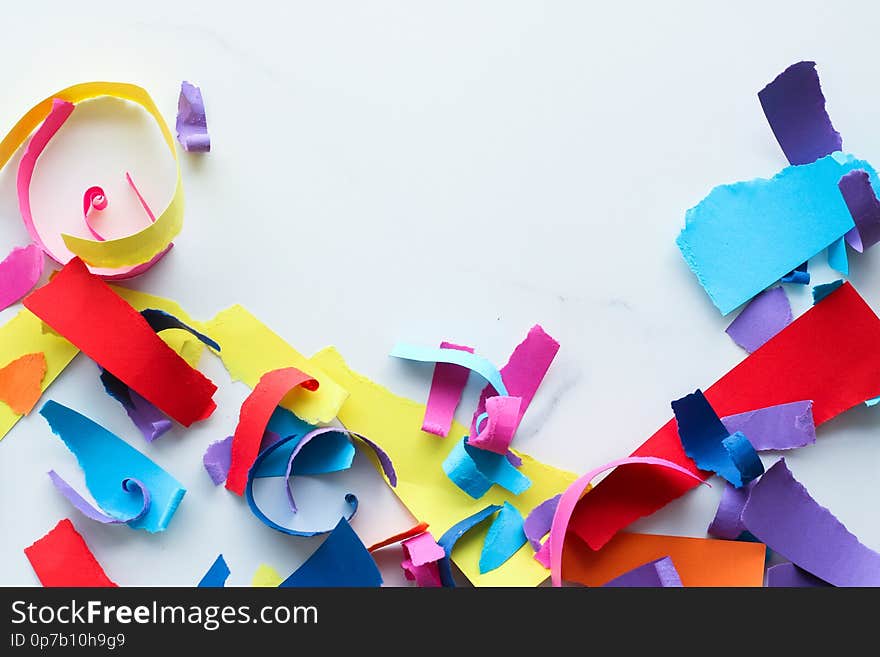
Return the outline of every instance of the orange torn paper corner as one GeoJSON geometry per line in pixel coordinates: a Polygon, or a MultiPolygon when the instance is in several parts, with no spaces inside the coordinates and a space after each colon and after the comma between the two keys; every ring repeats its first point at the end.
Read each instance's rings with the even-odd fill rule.
{"type": "Polygon", "coordinates": [[[23,355],[0,369],[0,401],[4,402],[16,413],[20,415],[27,415],[39,399],[42,393],[41,384],[47,370],[47,363],[45,355],[41,352],[23,355]]]}
{"type": "Polygon", "coordinates": [[[563,580],[593,586],[601,586],[620,575],[646,563],[666,556],[670,557],[685,587],[761,587],[763,583],[766,548],[762,543],[633,533],[619,533],[598,551],[594,551],[570,532],[566,538],[563,556],[563,580]]]}
{"type": "Polygon", "coordinates": [[[295,413],[299,418],[311,424],[327,423],[333,420],[346,399],[348,392],[318,364],[306,358],[239,304],[217,313],[210,321],[194,323],[196,328],[212,338],[222,347],[218,354],[232,379],[243,382],[253,389],[265,373],[281,368],[294,367],[316,379],[319,385],[317,391],[311,392],[301,387],[295,388],[285,396],[280,405],[295,413]]]}
{"type": "MultiPolygon", "coordinates": [[[[525,455],[520,471],[532,481],[532,486],[518,496],[494,485],[480,500],[475,500],[455,485],[444,473],[442,465],[452,445],[420,430],[426,406],[397,395],[349,369],[339,352],[328,347],[314,355],[307,370],[314,373],[317,366],[348,391],[349,396],[338,412],[339,420],[350,430],[370,436],[393,460],[399,483],[393,490],[416,518],[428,523],[440,535],[458,522],[491,504],[502,504],[507,500],[524,515],[543,501],[565,490],[577,478],[574,474],[556,469],[525,455]]],[[[536,586],[548,577],[548,571],[535,561],[531,550],[520,550],[500,567],[484,574],[479,573],[479,561],[488,528],[487,524],[469,532],[456,543],[452,559],[475,586],[536,586]]],[[[465,436],[469,429],[454,421],[450,435],[465,436]]]]}
{"type": "Polygon", "coordinates": [[[261,564],[253,575],[251,583],[251,587],[278,587],[283,580],[280,574],[273,568],[265,564],[261,564]]]}

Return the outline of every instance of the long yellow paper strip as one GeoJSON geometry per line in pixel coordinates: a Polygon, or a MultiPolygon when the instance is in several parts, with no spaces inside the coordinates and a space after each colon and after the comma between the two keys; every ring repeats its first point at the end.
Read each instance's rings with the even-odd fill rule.
{"type": "MultiPolygon", "coordinates": [[[[452,483],[442,469],[442,463],[452,447],[454,438],[467,435],[467,428],[454,421],[449,439],[441,439],[420,431],[425,406],[395,395],[385,388],[350,370],[339,352],[331,347],[318,352],[311,360],[349,392],[349,397],[337,415],[347,429],[369,436],[391,456],[398,477],[398,484],[394,491],[418,520],[429,523],[433,535],[438,538],[455,523],[491,504],[511,503],[525,516],[539,503],[564,491],[576,478],[574,474],[551,467],[523,454],[521,472],[532,480],[532,486],[518,497],[495,485],[481,499],[474,499],[452,483]]],[[[478,563],[489,522],[458,540],[452,558],[475,586],[535,586],[548,577],[548,571],[534,560],[532,548],[527,544],[498,569],[480,575],[478,563]]]]}
{"type": "Polygon", "coordinates": [[[174,193],[168,205],[152,224],[140,231],[125,237],[104,241],[96,241],[64,234],[62,237],[68,249],[91,266],[113,269],[145,263],[164,250],[179,233],[183,223],[184,199],[182,181],[178,159],[173,137],[161,114],[146,90],[136,85],[112,82],[89,82],[75,85],[58,91],[31,108],[15,125],[0,143],[0,169],[4,166],[28,137],[50,113],[55,98],[75,103],[104,96],[111,96],[139,104],[154,118],[175,161],[177,179],[174,193]]]}

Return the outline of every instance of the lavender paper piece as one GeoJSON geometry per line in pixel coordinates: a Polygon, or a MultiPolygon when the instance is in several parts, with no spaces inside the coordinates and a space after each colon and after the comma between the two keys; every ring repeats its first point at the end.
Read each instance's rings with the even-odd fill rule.
{"type": "Polygon", "coordinates": [[[880,241],[880,203],[871,184],[869,174],[862,170],[853,170],[842,177],[839,181],[838,186],[856,226],[846,234],[845,239],[850,246],[860,253],[874,245],[880,241]]]}
{"type": "Polygon", "coordinates": [[[561,497],[561,493],[543,502],[534,508],[525,519],[523,528],[529,542],[536,552],[541,548],[541,542],[544,536],[550,531],[552,524],[552,520],[557,506],[561,497]]]}
{"type": "Polygon", "coordinates": [[[812,289],[813,305],[817,304],[843,284],[843,280],[839,279],[830,283],[817,285],[812,289]]]}
{"type": "Polygon", "coordinates": [[[743,523],[747,529],[770,548],[813,575],[835,586],[880,586],[880,554],[863,545],[829,510],[819,505],[793,476],[781,458],[763,476],[753,488],[742,514],[743,523]]]}
{"type": "MultiPolygon", "coordinates": [[[[209,445],[203,456],[203,465],[216,487],[226,481],[231,463],[231,449],[233,437],[229,436],[209,445]]],[[[262,438],[259,451],[261,452],[280,440],[280,436],[274,432],[267,430],[262,438]]]]}
{"type": "Polygon", "coordinates": [[[666,556],[638,567],[606,583],[602,587],[637,587],[642,588],[653,587],[683,587],[681,579],[670,557],[666,556]]]}
{"type": "Polygon", "coordinates": [[[747,436],[756,451],[771,450],[783,450],[801,447],[816,443],[816,432],[812,412],[812,401],[805,400],[772,406],[725,417],[721,420],[729,433],[741,432],[747,436]]]}
{"type": "Polygon", "coordinates": [[[830,585],[822,580],[799,568],[794,563],[783,563],[771,567],[767,569],[767,587],[785,587],[789,588],[814,587],[829,587],[830,585]]]}
{"type": "Polygon", "coordinates": [[[729,540],[736,540],[745,530],[741,517],[743,509],[755,482],[751,482],[745,486],[737,489],[728,483],[725,484],[716,514],[707,530],[710,535],[729,540]]]}
{"type": "Polygon", "coordinates": [[[833,152],[841,150],[842,144],[841,136],[834,128],[825,108],[825,99],[822,93],[814,61],[802,61],[790,66],[758,93],[759,100],[775,137],[790,163],[794,165],[808,164],[833,152]]]}
{"type": "Polygon", "coordinates": [[[787,295],[782,287],[774,287],[759,294],[746,306],[727,328],[726,332],[734,342],[750,353],[756,350],[792,322],[793,318],[790,304],[787,295]]]}
{"type": "Polygon", "coordinates": [[[179,99],[176,126],[178,140],[187,152],[210,152],[210,139],[207,129],[205,110],[200,88],[186,81],[182,81],[179,99]]]}

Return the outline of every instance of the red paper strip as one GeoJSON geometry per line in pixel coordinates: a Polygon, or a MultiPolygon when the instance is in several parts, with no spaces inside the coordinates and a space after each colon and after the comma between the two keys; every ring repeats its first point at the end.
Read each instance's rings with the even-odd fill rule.
{"type": "Polygon", "coordinates": [[[234,433],[231,450],[231,462],[225,486],[229,490],[241,496],[245,490],[249,471],[259,453],[260,444],[272,414],[287,393],[299,385],[310,391],[318,390],[319,382],[312,377],[293,367],[289,367],[270,371],[263,375],[251,393],[243,403],[240,411],[239,422],[234,433]]]}
{"type": "MultiPolygon", "coordinates": [[[[812,399],[816,426],[880,393],[880,320],[850,284],[846,283],[767,342],[704,392],[719,416],[727,416],[759,408],[807,399],[812,399]]],[[[621,468],[613,472],[580,500],[568,528],[597,551],[620,530],[639,518],[651,514],[697,485],[695,481],[673,471],[656,469],[650,471],[621,468]]],[[[655,456],[682,465],[704,479],[712,474],[698,470],[684,452],[673,418],[634,452],[632,456],[655,456]]]]}
{"type": "Polygon", "coordinates": [[[90,273],[79,258],[73,258],[50,282],[25,298],[24,305],[53,329],[167,415],[185,426],[208,417],[217,406],[211,398],[217,388],[213,383],[166,345],[141,315],[99,278],[90,273]]]}
{"type": "Polygon", "coordinates": [[[402,532],[389,537],[369,547],[367,551],[371,552],[408,539],[423,533],[427,530],[429,526],[425,521],[411,528],[402,532]]]}
{"type": "Polygon", "coordinates": [[[44,587],[114,587],[118,585],[110,580],[82,537],[76,530],[69,519],[63,519],[49,532],[30,546],[23,550],[44,587]]]}

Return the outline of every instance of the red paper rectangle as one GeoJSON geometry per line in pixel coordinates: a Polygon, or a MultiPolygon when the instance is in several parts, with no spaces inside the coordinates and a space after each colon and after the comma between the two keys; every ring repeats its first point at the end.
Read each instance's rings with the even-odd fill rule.
{"type": "MultiPolygon", "coordinates": [[[[769,406],[803,400],[813,400],[814,421],[818,425],[880,393],[880,320],[848,282],[816,305],[749,356],[704,392],[719,417],[769,406]]],[[[580,500],[568,528],[597,551],[620,530],[639,518],[652,513],[696,486],[695,481],[668,469],[619,469],[614,471],[580,500]]],[[[634,452],[633,456],[655,456],[680,464],[705,479],[711,474],[699,470],[684,453],[673,418],[634,452]]]]}
{"type": "Polygon", "coordinates": [[[109,579],[80,534],[76,530],[69,519],[63,519],[49,532],[30,546],[23,550],[44,587],[117,587],[116,583],[109,579]]]}
{"type": "Polygon", "coordinates": [[[24,305],[53,329],[167,415],[185,426],[208,417],[216,407],[211,397],[217,388],[212,382],[189,364],[162,341],[142,316],[100,279],[90,273],[80,259],[74,258],[48,283],[25,298],[24,305]]]}

